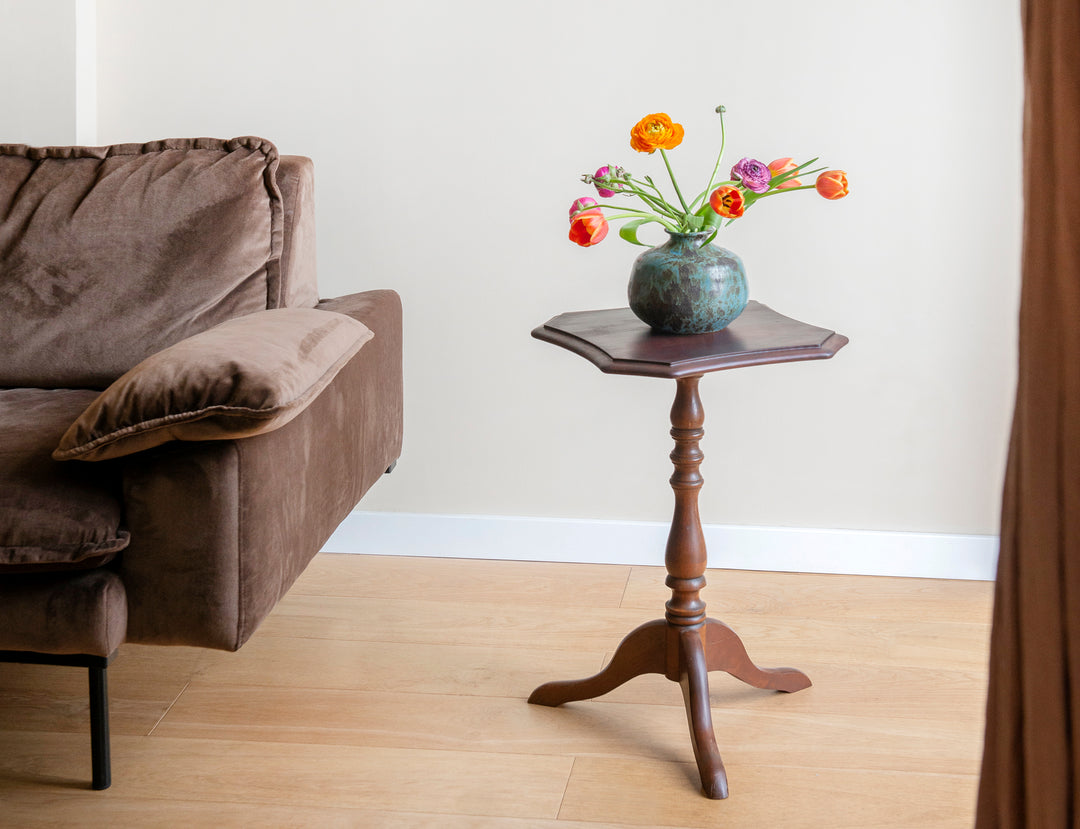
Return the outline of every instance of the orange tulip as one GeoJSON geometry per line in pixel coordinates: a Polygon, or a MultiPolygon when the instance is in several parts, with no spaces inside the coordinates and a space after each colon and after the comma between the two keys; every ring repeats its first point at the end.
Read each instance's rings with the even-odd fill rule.
{"type": "Polygon", "coordinates": [[[647,116],[635,125],[631,132],[631,148],[639,152],[652,153],[657,149],[672,149],[678,146],[683,140],[684,132],[682,125],[672,122],[671,118],[665,113],[655,113],[647,116]]]}
{"type": "Polygon", "coordinates": [[[841,170],[833,170],[821,173],[817,178],[815,185],[817,192],[826,199],[834,200],[842,198],[848,195],[848,180],[845,172],[841,170]]]}
{"type": "Polygon", "coordinates": [[[601,212],[597,210],[589,210],[577,214],[571,222],[569,240],[583,247],[591,246],[599,243],[605,238],[609,230],[609,224],[601,212]]]}
{"type": "Polygon", "coordinates": [[[743,215],[745,208],[745,199],[742,192],[738,188],[727,185],[723,185],[713,192],[710,197],[710,207],[720,216],[726,218],[737,218],[743,215]]]}
{"type": "MultiPolygon", "coordinates": [[[[774,160],[767,165],[774,178],[779,176],[794,169],[798,166],[792,157],[785,157],[774,160]]],[[[782,190],[802,186],[800,180],[796,178],[791,178],[777,185],[776,189],[782,190]]]]}

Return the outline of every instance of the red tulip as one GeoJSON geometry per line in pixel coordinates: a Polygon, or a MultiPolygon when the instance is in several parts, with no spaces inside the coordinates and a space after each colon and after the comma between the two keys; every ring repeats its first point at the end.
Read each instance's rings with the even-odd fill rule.
{"type": "Polygon", "coordinates": [[[609,225],[599,208],[578,213],[571,221],[569,240],[582,247],[592,246],[599,243],[608,235],[609,225]]]}
{"type": "Polygon", "coordinates": [[[817,178],[815,185],[817,192],[826,199],[834,200],[842,198],[848,195],[848,180],[845,172],[841,170],[832,170],[821,173],[817,178]]]}
{"type": "Polygon", "coordinates": [[[743,215],[745,208],[745,199],[742,192],[738,188],[727,185],[723,185],[713,192],[710,197],[710,207],[720,216],[726,218],[737,218],[743,215]]]}

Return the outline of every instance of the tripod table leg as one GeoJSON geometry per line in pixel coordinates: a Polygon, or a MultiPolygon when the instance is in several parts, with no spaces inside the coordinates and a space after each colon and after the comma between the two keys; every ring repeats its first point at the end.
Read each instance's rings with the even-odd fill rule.
{"type": "Polygon", "coordinates": [[[704,637],[705,641],[705,657],[709,671],[721,670],[754,687],[792,693],[809,687],[812,683],[807,675],[795,668],[760,668],[752,662],[741,640],[733,630],[722,622],[710,618],[705,621],[704,637]]]}
{"type": "Polygon", "coordinates": [[[729,795],[725,769],[717,745],[711,715],[709,696],[708,671],[704,646],[698,629],[688,629],[680,632],[679,641],[683,664],[679,682],[683,693],[692,744],[704,794],[711,799],[724,799],[729,795]]]}
{"type": "Polygon", "coordinates": [[[594,676],[580,680],[558,681],[546,683],[535,689],[529,698],[529,703],[551,706],[558,706],[571,701],[590,699],[603,695],[637,676],[648,673],[665,673],[666,665],[667,624],[663,618],[645,623],[629,633],[618,646],[607,666],[594,676]]]}

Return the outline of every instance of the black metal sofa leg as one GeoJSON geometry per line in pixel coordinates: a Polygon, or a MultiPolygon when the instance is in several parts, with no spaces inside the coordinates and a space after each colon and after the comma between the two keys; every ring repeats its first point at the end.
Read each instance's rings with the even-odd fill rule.
{"type": "Polygon", "coordinates": [[[107,789],[111,784],[111,770],[107,670],[107,665],[88,667],[89,681],[91,749],[92,761],[92,789],[97,790],[107,789]]]}
{"type": "Polygon", "coordinates": [[[97,790],[107,789],[111,784],[111,771],[107,671],[107,667],[116,656],[116,652],[107,657],[82,654],[71,655],[16,651],[0,651],[0,662],[82,667],[88,668],[92,771],[92,789],[97,790]]]}

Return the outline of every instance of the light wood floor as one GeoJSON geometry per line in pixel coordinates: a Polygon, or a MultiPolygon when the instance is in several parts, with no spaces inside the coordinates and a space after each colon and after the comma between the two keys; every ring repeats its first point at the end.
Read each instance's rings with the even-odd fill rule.
{"type": "Polygon", "coordinates": [[[679,687],[658,675],[639,677],[603,698],[552,709],[525,704],[529,692],[542,681],[590,676],[632,626],[660,615],[667,596],[663,568],[320,555],[255,636],[237,653],[125,645],[110,671],[114,786],[105,792],[90,792],[84,669],[0,664],[0,826],[480,827],[594,829],[628,826],[660,827],[922,829],[971,826],[981,750],[992,584],[709,570],[709,611],[740,633],[752,657],[763,666],[791,665],[809,673],[815,686],[791,696],[752,689],[721,673],[711,675],[713,719],[732,790],[729,800],[711,802],[700,795],[679,687]]]}

